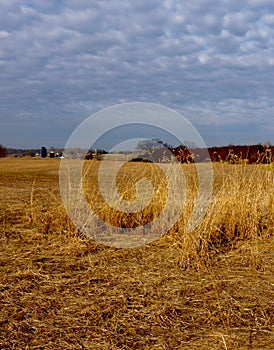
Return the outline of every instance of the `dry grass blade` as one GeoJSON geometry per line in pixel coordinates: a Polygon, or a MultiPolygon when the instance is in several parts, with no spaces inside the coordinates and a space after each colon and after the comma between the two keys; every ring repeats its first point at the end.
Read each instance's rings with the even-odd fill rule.
{"type": "MultiPolygon", "coordinates": [[[[0,296],[1,300],[0,323],[0,349],[148,349],[208,349],[272,350],[274,342],[274,289],[273,268],[274,264],[273,221],[274,206],[273,165],[215,165],[215,175],[214,194],[206,216],[195,232],[185,235],[186,223],[193,205],[193,196],[197,193],[196,175],[192,171],[190,166],[184,165],[188,185],[184,215],[168,234],[149,245],[133,249],[115,249],[100,245],[81,236],[67,216],[60,198],[58,184],[58,171],[59,161],[55,159],[0,159],[0,218],[1,222],[0,271],[0,296]]],[[[135,196],[133,189],[125,188],[125,198],[129,199],[135,196]]],[[[121,172],[121,179],[126,179],[126,173],[121,172]]],[[[149,169],[150,164],[141,164],[149,169]]]]}

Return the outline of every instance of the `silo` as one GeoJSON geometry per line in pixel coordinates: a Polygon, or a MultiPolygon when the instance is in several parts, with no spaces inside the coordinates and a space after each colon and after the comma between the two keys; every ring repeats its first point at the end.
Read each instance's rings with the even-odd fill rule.
{"type": "Polygon", "coordinates": [[[47,151],[46,147],[42,146],[41,149],[41,154],[40,152],[41,158],[46,158],[47,156],[47,151]]]}

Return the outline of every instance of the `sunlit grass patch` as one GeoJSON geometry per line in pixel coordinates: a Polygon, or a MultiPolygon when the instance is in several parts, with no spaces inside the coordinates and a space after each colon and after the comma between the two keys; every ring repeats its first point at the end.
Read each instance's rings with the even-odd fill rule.
{"type": "MultiPolygon", "coordinates": [[[[0,339],[0,348],[99,349],[244,349],[273,349],[274,304],[273,285],[273,226],[274,202],[273,171],[266,171],[264,165],[260,166],[218,164],[214,166],[214,190],[211,202],[204,219],[194,231],[186,234],[186,227],[197,193],[197,175],[193,166],[183,165],[187,186],[186,202],[182,216],[170,232],[148,245],[132,249],[115,249],[97,243],[82,235],[67,216],[60,197],[58,183],[58,160],[23,160],[5,159],[0,161],[0,225],[1,307],[0,316],[2,335],[0,339]]],[[[118,192],[127,200],[134,200],[138,194],[132,178],[137,171],[144,175],[151,168],[151,164],[142,164],[142,169],[135,168],[139,164],[125,165],[118,176],[118,192]]],[[[92,169],[86,184],[87,197],[92,199],[90,181],[95,181],[95,174],[92,169]]],[[[150,210],[165,198],[160,191],[150,210]]],[[[112,212],[107,208],[103,215],[107,216],[112,212]]]]}

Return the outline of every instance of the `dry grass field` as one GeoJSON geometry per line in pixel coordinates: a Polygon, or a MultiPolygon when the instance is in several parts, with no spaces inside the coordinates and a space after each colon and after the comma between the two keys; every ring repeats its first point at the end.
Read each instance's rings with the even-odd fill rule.
{"type": "MultiPolygon", "coordinates": [[[[214,189],[211,204],[204,219],[194,232],[185,234],[186,222],[192,207],[196,191],[196,175],[192,165],[183,165],[188,185],[187,200],[183,216],[168,234],[149,244],[138,248],[126,249],[111,248],[93,241],[81,235],[67,216],[59,194],[58,173],[60,159],[18,159],[6,158],[0,160],[0,232],[1,236],[0,257],[0,296],[1,300],[0,321],[0,349],[102,349],[106,350],[163,349],[222,349],[227,350],[274,349],[274,244],[273,240],[274,214],[274,166],[258,165],[236,165],[222,164],[214,165],[214,189]]],[[[132,179],[128,174],[138,174],[137,166],[149,174],[154,164],[128,164],[121,175],[119,192],[128,200],[137,195],[132,189],[125,191],[132,179]]],[[[98,189],[94,183],[94,174],[89,173],[87,196],[92,196],[98,189]]],[[[99,214],[111,222],[118,220],[120,224],[125,218],[116,219],[115,212],[107,209],[99,214]]],[[[94,166],[89,168],[96,173],[100,161],[90,161],[94,166]]]]}

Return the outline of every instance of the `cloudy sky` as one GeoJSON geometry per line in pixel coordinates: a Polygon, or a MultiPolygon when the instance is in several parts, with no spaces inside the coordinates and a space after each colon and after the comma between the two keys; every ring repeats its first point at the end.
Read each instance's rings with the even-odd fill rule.
{"type": "Polygon", "coordinates": [[[208,146],[224,144],[246,144],[269,141],[274,144],[274,0],[268,0],[165,0],[139,0],[133,1],[111,0],[31,0],[27,1],[13,0],[0,0],[0,143],[10,147],[62,146],[78,124],[95,112],[114,104],[135,101],[157,103],[176,110],[189,119],[198,130],[208,146]]]}

